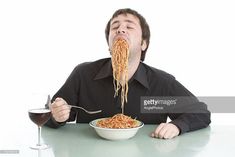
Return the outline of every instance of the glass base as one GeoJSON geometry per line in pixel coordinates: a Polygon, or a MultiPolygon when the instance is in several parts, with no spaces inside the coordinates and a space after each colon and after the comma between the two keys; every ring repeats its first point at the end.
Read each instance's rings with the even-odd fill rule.
{"type": "Polygon", "coordinates": [[[50,148],[50,146],[46,144],[42,144],[38,145],[38,144],[34,146],[30,146],[31,149],[38,150],[42,150],[50,148]]]}

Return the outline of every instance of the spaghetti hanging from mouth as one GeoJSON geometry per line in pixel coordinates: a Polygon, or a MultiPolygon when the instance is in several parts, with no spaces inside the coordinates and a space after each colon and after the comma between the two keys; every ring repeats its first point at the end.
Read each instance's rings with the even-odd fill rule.
{"type": "Polygon", "coordinates": [[[121,102],[122,114],[124,114],[124,102],[127,102],[128,86],[128,66],[129,50],[129,46],[126,40],[121,38],[118,38],[114,43],[112,47],[112,59],[113,77],[113,81],[115,93],[114,97],[118,96],[119,89],[121,89],[121,102]]]}

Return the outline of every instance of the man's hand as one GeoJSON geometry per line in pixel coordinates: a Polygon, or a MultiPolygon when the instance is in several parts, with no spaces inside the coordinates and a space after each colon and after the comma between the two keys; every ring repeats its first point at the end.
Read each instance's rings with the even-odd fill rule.
{"type": "Polygon", "coordinates": [[[177,136],[178,136],[180,131],[178,127],[173,124],[169,123],[161,123],[155,130],[155,131],[150,135],[155,138],[166,139],[171,139],[177,136]]]}
{"type": "Polygon", "coordinates": [[[62,122],[66,121],[69,117],[71,109],[69,105],[67,105],[67,103],[64,99],[60,98],[56,98],[54,102],[49,106],[53,117],[57,122],[62,122]]]}

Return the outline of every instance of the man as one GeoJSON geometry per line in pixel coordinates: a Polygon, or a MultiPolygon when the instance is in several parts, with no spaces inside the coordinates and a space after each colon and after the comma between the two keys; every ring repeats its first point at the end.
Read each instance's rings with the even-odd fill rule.
{"type": "MultiPolygon", "coordinates": [[[[121,9],[116,11],[108,23],[105,31],[107,40],[112,57],[113,55],[113,47],[115,42],[120,38],[125,40],[128,44],[129,53],[128,62],[127,80],[128,82],[128,92],[127,99],[124,103],[124,114],[132,117],[144,122],[146,124],[159,124],[153,132],[152,137],[167,139],[170,139],[183,133],[207,127],[210,123],[210,113],[204,103],[200,102],[184,87],[171,75],[167,73],[149,66],[143,63],[147,49],[149,45],[150,33],[149,27],[145,19],[138,13],[131,9],[121,9]],[[187,104],[190,108],[192,105],[193,109],[183,113],[141,113],[141,102],[140,98],[143,96],[187,96],[195,98],[197,100],[187,104]],[[166,123],[167,117],[168,117],[173,121],[166,123]]],[[[110,58],[105,58],[94,62],[84,63],[77,66],[73,71],[59,91],[53,96],[53,102],[50,107],[52,114],[52,118],[48,121],[46,125],[56,128],[65,124],[66,122],[75,120],[79,123],[87,123],[95,119],[103,117],[109,117],[122,112],[123,101],[121,99],[122,94],[115,96],[115,87],[113,83],[114,79],[112,61],[110,58]],[[80,110],[71,109],[68,104],[80,106],[88,110],[102,110],[102,112],[95,114],[88,114],[80,110]]],[[[122,76],[120,82],[126,81],[122,76]]]]}

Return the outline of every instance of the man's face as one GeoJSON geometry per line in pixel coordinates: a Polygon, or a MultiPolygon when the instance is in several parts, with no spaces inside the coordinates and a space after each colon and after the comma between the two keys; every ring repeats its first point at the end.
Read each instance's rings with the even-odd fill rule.
{"type": "Polygon", "coordinates": [[[141,51],[144,50],[146,47],[146,43],[144,40],[142,43],[142,32],[141,27],[139,21],[139,19],[131,14],[126,14],[128,15],[122,14],[116,17],[111,21],[110,25],[109,42],[109,47],[111,51],[112,47],[112,46],[115,41],[119,38],[123,38],[128,42],[129,46],[130,53],[129,56],[129,61],[133,60],[134,59],[139,59],[140,61],[141,51]]]}

